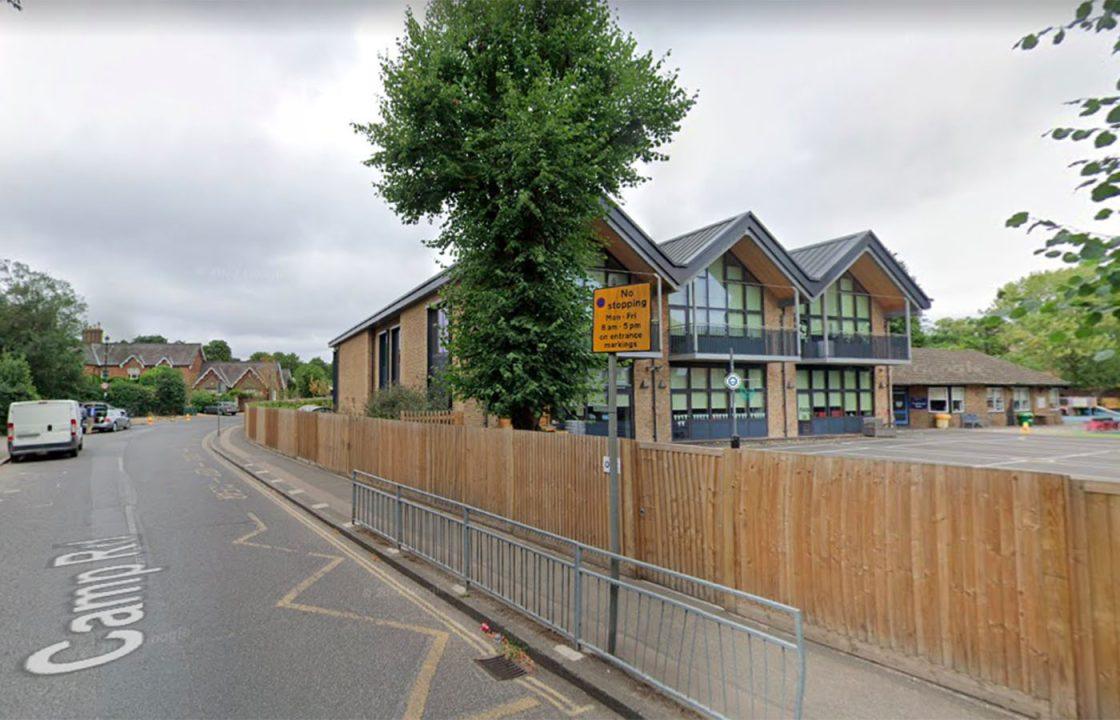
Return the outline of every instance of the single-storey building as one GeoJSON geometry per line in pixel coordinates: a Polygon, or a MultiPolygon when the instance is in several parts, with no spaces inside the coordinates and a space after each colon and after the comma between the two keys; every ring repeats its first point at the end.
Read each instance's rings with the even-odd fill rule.
{"type": "Polygon", "coordinates": [[[924,428],[934,426],[934,414],[945,413],[951,415],[951,426],[961,426],[966,415],[974,415],[982,426],[1015,426],[1018,413],[1031,412],[1038,423],[1060,423],[1060,390],[1069,384],[1052,374],[1035,370],[973,350],[914,348],[911,352],[911,363],[892,368],[892,402],[895,424],[900,427],[924,428]]]}
{"type": "MultiPolygon", "coordinates": [[[[588,282],[595,287],[640,282],[652,283],[656,325],[653,351],[628,355],[620,390],[620,427],[623,434],[643,440],[699,441],[730,437],[732,424],[730,396],[724,385],[730,351],[749,391],[746,402],[737,402],[736,420],[743,437],[785,437],[859,432],[866,417],[877,417],[887,422],[892,418],[889,368],[909,363],[911,318],[930,308],[931,301],[895,257],[870,230],[790,250],[785,249],[752,212],[744,212],[658,244],[616,205],[604,202],[604,216],[594,226],[604,246],[600,263],[588,270],[588,282]]],[[[439,338],[446,319],[439,307],[440,290],[449,279],[441,272],[330,340],[334,353],[336,410],[345,413],[362,413],[372,392],[398,383],[422,390],[449,360],[439,338]]],[[[593,434],[605,433],[605,390],[590,397],[572,427],[593,434]]],[[[469,423],[482,423],[482,414],[469,404],[457,404],[469,423]]]]}

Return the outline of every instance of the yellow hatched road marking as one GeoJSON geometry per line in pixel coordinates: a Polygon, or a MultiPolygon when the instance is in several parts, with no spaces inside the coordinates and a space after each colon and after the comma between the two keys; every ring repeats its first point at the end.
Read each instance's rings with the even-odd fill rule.
{"type": "Polygon", "coordinates": [[[529,710],[539,705],[538,701],[531,697],[526,696],[503,704],[484,712],[468,716],[463,720],[497,720],[504,717],[529,710]]]}
{"type": "MultiPolygon", "coordinates": [[[[278,506],[290,516],[321,537],[372,575],[389,586],[402,596],[441,622],[449,631],[480,652],[486,654],[493,652],[492,646],[471,633],[458,622],[357,552],[347,544],[336,533],[328,531],[256,482],[241,480],[278,506]]],[[[525,689],[536,694],[568,716],[577,716],[592,710],[594,705],[578,705],[569,698],[536,678],[523,677],[513,680],[525,689]]],[[[216,433],[212,432],[203,439],[204,446],[212,442],[216,433]]],[[[219,462],[227,462],[210,447],[206,447],[219,462]]]]}

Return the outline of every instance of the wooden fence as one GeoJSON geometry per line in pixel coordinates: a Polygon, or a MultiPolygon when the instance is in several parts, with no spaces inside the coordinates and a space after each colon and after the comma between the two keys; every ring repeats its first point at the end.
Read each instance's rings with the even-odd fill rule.
{"type": "Polygon", "coordinates": [[[416,422],[441,425],[463,425],[464,417],[462,411],[401,411],[400,416],[400,420],[404,422],[416,422]]]}
{"type": "MultiPolygon", "coordinates": [[[[1054,717],[1120,717],[1120,485],[1074,481],[1057,474],[643,443],[621,442],[623,553],[803,608],[809,638],[1032,715],[1054,717]]],[[[411,423],[276,409],[250,409],[247,434],[260,443],[344,474],[356,468],[458,500],[595,545],[607,546],[607,478],[601,468],[605,438],[411,423]]]]}

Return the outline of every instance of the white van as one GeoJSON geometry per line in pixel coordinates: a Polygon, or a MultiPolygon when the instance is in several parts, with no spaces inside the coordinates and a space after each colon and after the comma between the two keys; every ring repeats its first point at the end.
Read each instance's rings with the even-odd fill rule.
{"type": "Polygon", "coordinates": [[[72,457],[76,457],[83,446],[83,430],[80,404],[71,400],[41,400],[12,403],[9,407],[7,422],[7,442],[8,452],[14,463],[27,455],[60,452],[68,453],[72,457]]]}

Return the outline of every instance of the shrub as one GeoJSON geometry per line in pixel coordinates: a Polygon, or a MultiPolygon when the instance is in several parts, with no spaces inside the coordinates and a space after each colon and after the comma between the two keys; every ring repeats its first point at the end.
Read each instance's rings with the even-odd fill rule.
{"type": "Polygon", "coordinates": [[[399,420],[402,411],[408,412],[425,411],[444,408],[433,407],[427,392],[399,385],[375,391],[370,397],[366,407],[366,414],[371,417],[399,420]]]}
{"type": "Polygon", "coordinates": [[[36,400],[39,396],[33,383],[31,368],[25,357],[21,354],[6,352],[0,355],[0,419],[6,421],[9,405],[14,402],[36,400]]]}
{"type": "Polygon", "coordinates": [[[329,378],[325,369],[316,364],[305,364],[298,367],[293,374],[293,380],[296,391],[300,396],[318,396],[329,392],[330,386],[329,378]]]}
{"type": "Polygon", "coordinates": [[[323,407],[333,407],[333,398],[329,397],[311,397],[309,398],[294,398],[282,400],[268,401],[264,401],[253,403],[254,407],[297,409],[305,405],[315,405],[323,407]]]}
{"type": "Polygon", "coordinates": [[[189,399],[189,404],[197,411],[201,411],[207,406],[215,404],[219,401],[218,395],[208,390],[196,390],[191,393],[189,399]]]}
{"type": "Polygon", "coordinates": [[[186,403],[186,385],[180,372],[165,366],[161,366],[148,371],[141,375],[139,383],[154,389],[154,400],[151,410],[162,415],[176,415],[181,413],[186,403]]]}
{"type": "Polygon", "coordinates": [[[115,378],[109,382],[108,399],[109,404],[125,410],[132,416],[143,416],[153,411],[156,401],[156,389],[148,385],[122,378],[115,378]]]}

